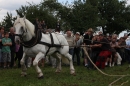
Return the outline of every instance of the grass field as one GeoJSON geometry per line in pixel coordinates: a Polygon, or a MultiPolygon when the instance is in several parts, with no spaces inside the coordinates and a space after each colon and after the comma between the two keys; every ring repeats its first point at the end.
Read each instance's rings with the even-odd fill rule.
{"type": "MultiPolygon", "coordinates": [[[[69,66],[62,66],[62,72],[60,73],[55,73],[55,69],[48,65],[45,65],[45,66],[42,70],[44,74],[44,78],[43,79],[39,79],[37,78],[37,74],[34,67],[32,67],[28,68],[27,73],[29,74],[25,77],[21,77],[20,74],[21,73],[21,69],[16,68],[10,69],[0,69],[0,86],[108,86],[110,83],[119,78],[120,77],[114,77],[106,76],[102,74],[97,70],[90,70],[83,66],[84,65],[78,66],[75,65],[76,75],[77,76],[74,76],[70,75],[69,66]]],[[[106,67],[103,71],[109,74],[130,74],[130,68],[128,68],[128,64],[125,64],[121,66],[110,67],[106,67]]],[[[130,77],[125,77],[112,85],[113,86],[118,86],[122,83],[127,81],[128,79],[128,82],[121,86],[130,86],[130,77]]]]}

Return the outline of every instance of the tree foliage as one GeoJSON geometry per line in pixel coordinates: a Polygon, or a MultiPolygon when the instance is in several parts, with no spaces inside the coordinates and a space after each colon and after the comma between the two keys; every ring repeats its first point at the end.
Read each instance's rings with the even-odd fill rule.
{"type": "MultiPolygon", "coordinates": [[[[88,28],[92,28],[96,30],[99,25],[103,30],[104,34],[107,33],[119,33],[124,30],[129,30],[130,28],[130,5],[126,6],[126,0],[74,0],[71,4],[67,2],[63,3],[60,3],[56,0],[44,0],[39,3],[40,4],[29,3],[28,1],[28,6],[22,6],[18,9],[16,11],[22,18],[25,14],[27,18],[28,19],[32,22],[37,18],[42,21],[43,19],[49,28],[55,28],[55,27],[57,20],[60,20],[61,24],[61,28],[64,30],[70,29],[76,31],[84,31],[88,29],[88,28]]],[[[13,19],[12,14],[7,13],[7,17],[6,15],[2,23],[1,24],[7,27],[9,27],[13,25],[14,17],[13,19]]]]}
{"type": "Polygon", "coordinates": [[[128,28],[125,21],[126,21],[126,18],[123,17],[126,12],[126,8],[125,6],[126,2],[125,1],[111,0],[99,0],[98,11],[99,9],[99,20],[100,18],[99,23],[99,27],[100,25],[105,33],[108,32],[106,33],[112,32],[110,33],[116,32],[114,33],[119,33],[124,30],[128,29],[128,28]]]}
{"type": "Polygon", "coordinates": [[[8,31],[10,27],[12,27],[15,20],[15,17],[12,16],[12,14],[7,12],[7,16],[4,16],[4,18],[2,22],[0,22],[0,26],[6,27],[5,28],[5,30],[8,31]]]}

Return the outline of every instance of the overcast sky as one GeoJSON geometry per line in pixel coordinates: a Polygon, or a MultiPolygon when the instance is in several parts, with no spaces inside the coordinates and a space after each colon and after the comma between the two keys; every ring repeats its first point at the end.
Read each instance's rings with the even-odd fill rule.
{"type": "MultiPolygon", "coordinates": [[[[12,15],[15,16],[17,15],[15,10],[20,8],[22,4],[24,7],[24,5],[28,5],[27,1],[28,2],[32,3],[32,2],[36,4],[38,4],[43,0],[0,0],[0,22],[4,17],[5,15],[6,17],[7,12],[14,14],[12,15]]],[[[67,1],[72,2],[75,0],[57,0],[62,3],[63,1],[63,3],[67,1]]],[[[128,0],[128,4],[130,4],[130,0],[128,0]]]]}
{"type": "MultiPolygon", "coordinates": [[[[0,0],[0,22],[4,17],[5,15],[6,17],[7,12],[12,13],[14,17],[15,16],[17,15],[15,10],[20,8],[22,4],[24,6],[29,4],[27,2],[33,3],[32,2],[36,4],[38,4],[43,0],[0,0]]],[[[63,3],[66,2],[67,0],[57,0],[62,3],[63,1],[63,3]]],[[[74,1],[72,0],[68,0],[70,2],[74,1]]]]}

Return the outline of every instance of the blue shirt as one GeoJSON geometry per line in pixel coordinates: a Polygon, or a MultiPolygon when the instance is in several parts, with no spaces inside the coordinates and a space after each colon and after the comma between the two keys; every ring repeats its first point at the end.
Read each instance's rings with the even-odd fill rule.
{"type": "Polygon", "coordinates": [[[125,48],[129,50],[130,50],[130,40],[127,40],[126,42],[126,46],[128,46],[128,48],[125,48]]]}

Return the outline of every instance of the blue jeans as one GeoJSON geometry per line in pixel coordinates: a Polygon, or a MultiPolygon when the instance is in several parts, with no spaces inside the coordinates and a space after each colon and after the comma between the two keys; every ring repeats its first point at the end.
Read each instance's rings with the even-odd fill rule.
{"type": "Polygon", "coordinates": [[[73,56],[74,49],[72,48],[69,49],[69,54],[73,56]]]}

